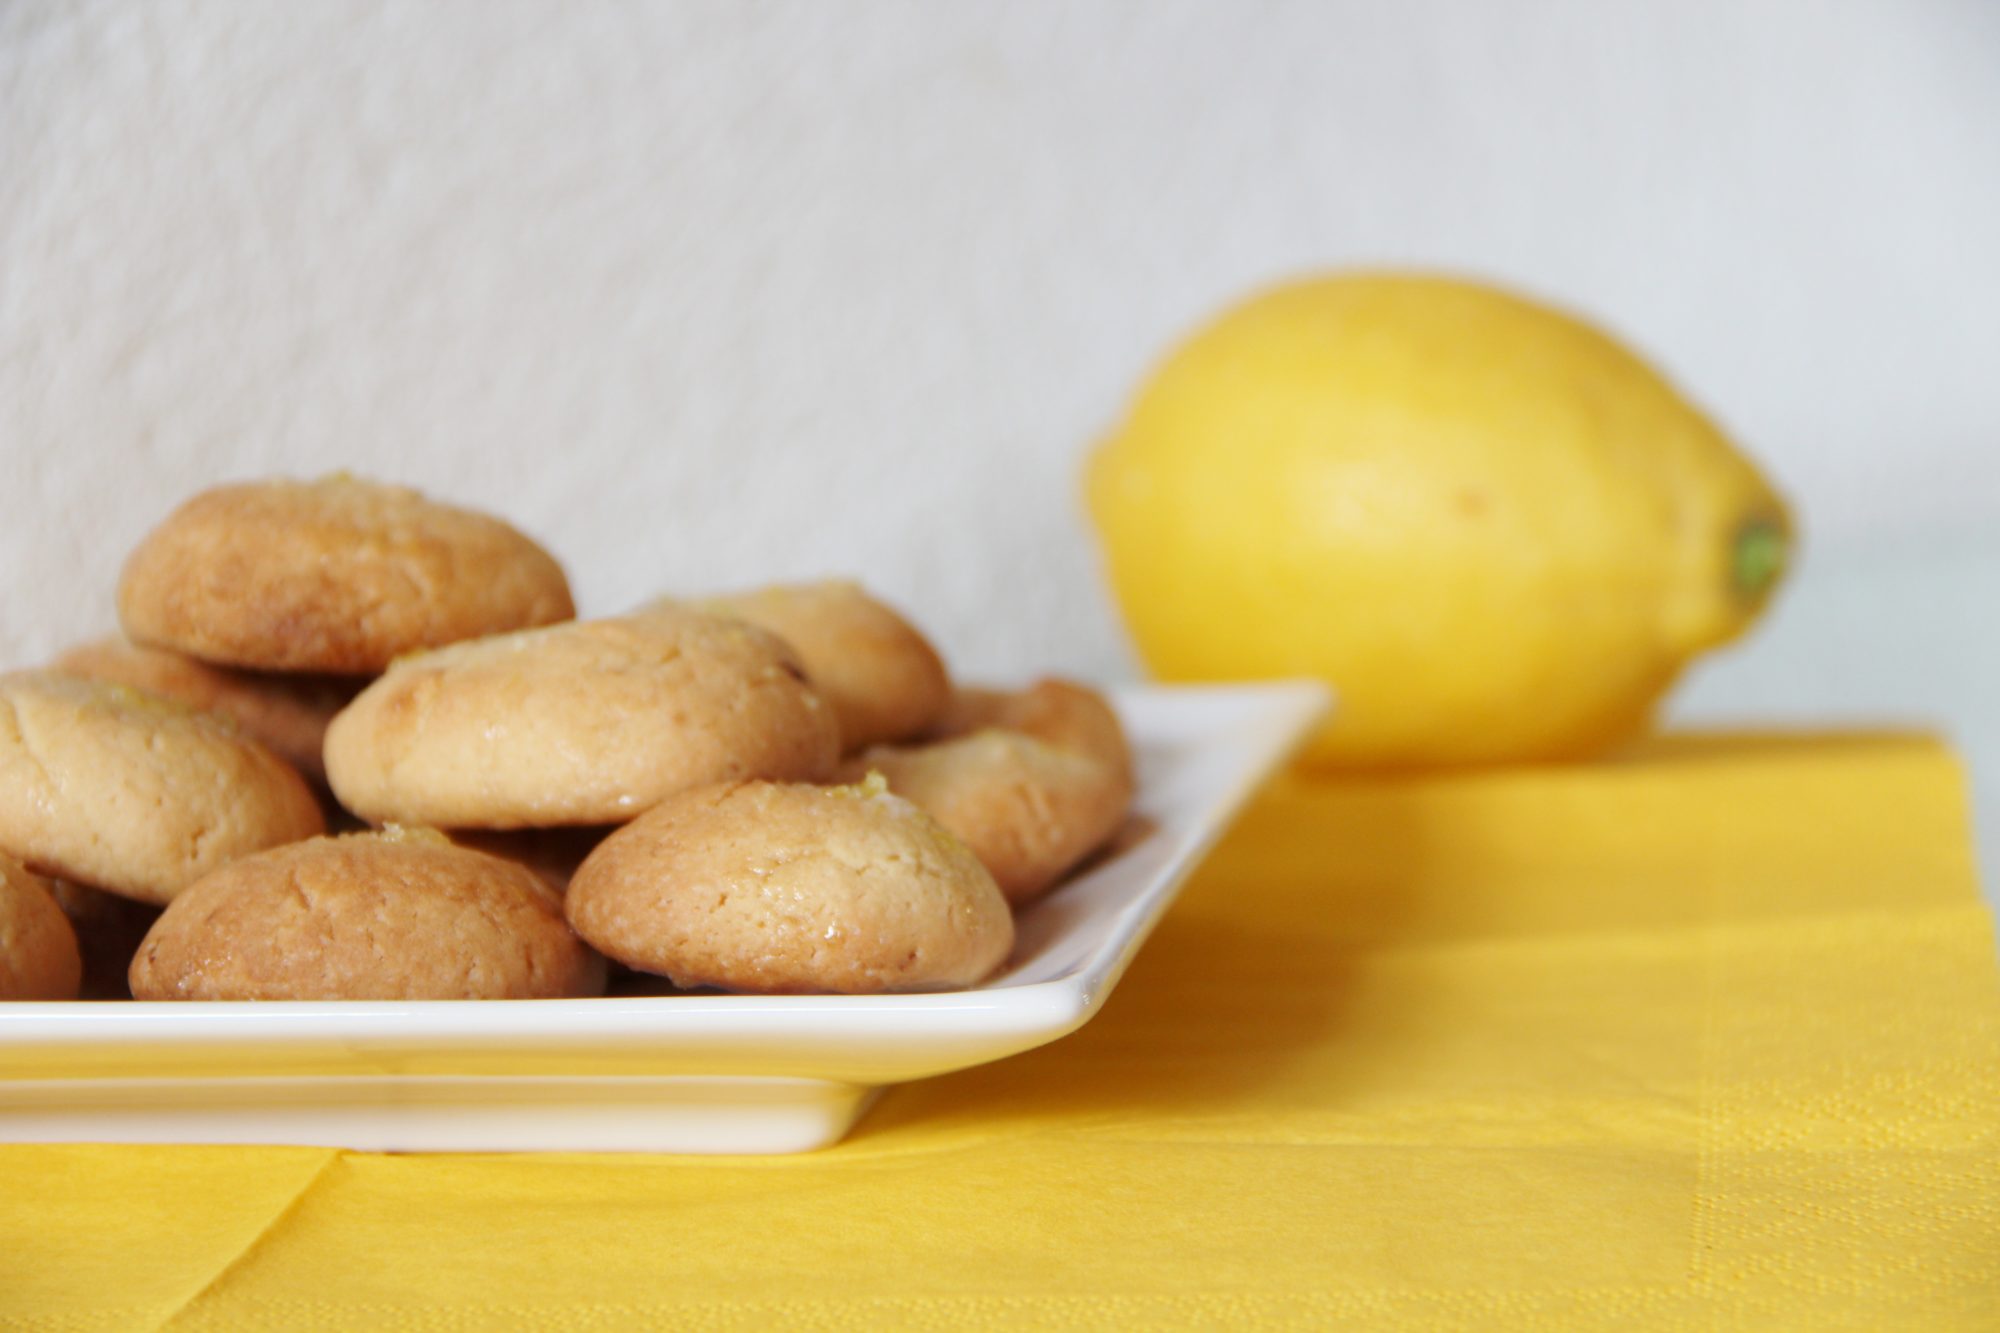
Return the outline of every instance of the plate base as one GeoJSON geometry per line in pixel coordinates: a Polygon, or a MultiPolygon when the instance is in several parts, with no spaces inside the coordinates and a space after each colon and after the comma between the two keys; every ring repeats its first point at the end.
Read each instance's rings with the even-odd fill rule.
{"type": "Polygon", "coordinates": [[[375,1151],[538,1151],[769,1154],[809,1151],[838,1141],[871,1104],[881,1089],[831,1081],[770,1077],[486,1077],[401,1075],[378,1077],[229,1079],[103,1079],[0,1082],[0,1142],[60,1142],[307,1145],[375,1151]]]}

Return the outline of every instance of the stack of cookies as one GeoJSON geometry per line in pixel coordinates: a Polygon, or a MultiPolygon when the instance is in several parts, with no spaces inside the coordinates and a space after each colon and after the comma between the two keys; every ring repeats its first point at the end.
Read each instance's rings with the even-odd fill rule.
{"type": "Polygon", "coordinates": [[[577,621],[564,571],[546,551],[502,521],[345,475],[218,487],[175,510],[129,557],[117,592],[124,637],[77,647],[47,669],[0,676],[0,998],[281,999],[540,998],[706,987],[762,993],[862,993],[970,987],[1001,966],[1013,944],[1013,910],[1047,893],[1121,826],[1134,789],[1130,757],[1117,718],[1094,691],[1056,680],[1016,693],[955,689],[935,649],[905,619],[852,584],[835,582],[650,603],[625,616],[577,621]]]}

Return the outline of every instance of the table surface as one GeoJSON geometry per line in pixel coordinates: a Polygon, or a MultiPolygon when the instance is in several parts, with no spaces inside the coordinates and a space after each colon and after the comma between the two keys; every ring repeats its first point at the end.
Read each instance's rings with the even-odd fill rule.
{"type": "Polygon", "coordinates": [[[1265,792],[1164,920],[1102,1013],[1070,1037],[1011,1059],[893,1089],[844,1143],[796,1158],[393,1154],[84,1145],[0,1146],[0,1329],[328,1330],[703,1329],[1389,1327],[1433,1329],[2000,1328],[2000,977],[1969,857],[1961,766],[1935,742],[1879,733],[1784,735],[1662,736],[1610,762],[1366,782],[1284,779],[1265,792]]]}

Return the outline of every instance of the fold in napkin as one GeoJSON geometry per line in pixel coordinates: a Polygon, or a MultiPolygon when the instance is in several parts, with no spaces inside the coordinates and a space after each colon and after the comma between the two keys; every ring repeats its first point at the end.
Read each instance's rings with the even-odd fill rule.
{"type": "Polygon", "coordinates": [[[1198,1328],[1250,1324],[1458,1327],[2000,1327],[2000,987],[1974,879],[1959,769],[1939,746],[1907,737],[1669,738],[1618,763],[1357,785],[1289,779],[1265,795],[1171,913],[1100,1017],[1073,1037],[1025,1057],[894,1091],[842,1146],[801,1158],[396,1157],[306,1150],[0,1147],[0,1328],[622,1328],[1129,1326],[1198,1328]]]}

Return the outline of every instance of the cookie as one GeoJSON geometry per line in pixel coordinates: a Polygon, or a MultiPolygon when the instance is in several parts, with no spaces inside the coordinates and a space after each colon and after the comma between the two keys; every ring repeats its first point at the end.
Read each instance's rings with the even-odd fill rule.
{"type": "Polygon", "coordinates": [[[969,688],[958,690],[933,729],[935,738],[949,738],[992,727],[1029,735],[1052,745],[1096,758],[1130,783],[1133,769],[1132,755],[1121,723],[1101,694],[1079,683],[1048,677],[1021,691],[969,688]]]}
{"type": "Polygon", "coordinates": [[[1133,793],[1128,776],[1095,756],[1016,731],[988,728],[965,736],[914,747],[877,747],[844,765],[842,775],[852,780],[873,772],[963,841],[990,872],[1010,905],[1021,906],[1047,893],[1082,859],[1110,838],[1123,821],[1133,793]]]}
{"type": "Polygon", "coordinates": [[[0,854],[0,1001],[47,1000],[72,1000],[78,997],[82,974],[82,964],[75,932],[51,893],[49,885],[12,858],[0,854]]]}
{"type": "Polygon", "coordinates": [[[174,651],[136,645],[114,636],[80,645],[67,651],[50,666],[52,670],[121,684],[179,701],[195,709],[222,714],[233,720],[243,733],[267,746],[309,779],[324,785],[323,743],[326,726],[362,684],[353,678],[294,674],[254,673],[213,666],[174,651]]]}
{"type": "Polygon", "coordinates": [[[188,500],[147,536],[126,562],[118,591],[120,622],[134,642],[172,649],[213,663],[257,670],[372,675],[403,654],[469,638],[567,620],[575,613],[564,573],[549,553],[499,519],[430,501],[412,490],[339,475],[312,482],[274,480],[218,487],[188,500]]]}
{"type": "Polygon", "coordinates": [[[774,635],[745,623],[671,608],[623,618],[573,623],[466,643],[403,660],[359,695],[329,728],[325,752],[331,787],[344,806],[370,821],[457,828],[515,828],[624,823],[678,790],[737,778],[819,779],[837,760],[838,732],[831,708],[808,686],[791,650],[774,635]]]}
{"type": "Polygon", "coordinates": [[[204,877],[175,899],[149,933],[131,964],[131,992],[140,1000],[365,1000],[558,998],[602,994],[604,962],[582,945],[562,920],[560,899],[521,865],[453,845],[439,833],[394,831],[309,840],[238,860],[204,877]]]}
{"type": "Polygon", "coordinates": [[[198,877],[238,856],[318,834],[324,828],[320,809],[303,778],[270,751],[239,734],[228,721],[128,687],[49,672],[26,672],[0,676],[0,848],[40,872],[147,902],[165,903],[198,877]]]}
{"type": "Polygon", "coordinates": [[[629,967],[670,978],[676,985],[768,993],[865,993],[946,989],[974,985],[1000,965],[1013,945],[1012,917],[993,880],[966,848],[910,803],[874,785],[837,788],[748,781],[680,793],[606,839],[575,873],[564,907],[574,928],[598,949],[629,967]]]}
{"type": "Polygon", "coordinates": [[[840,725],[844,751],[918,736],[934,723],[951,699],[951,686],[946,670],[936,650],[911,624],[851,581],[829,581],[811,584],[780,586],[690,603],[697,609],[744,620],[774,632],[796,649],[810,680],[833,708],[840,725]]]}

